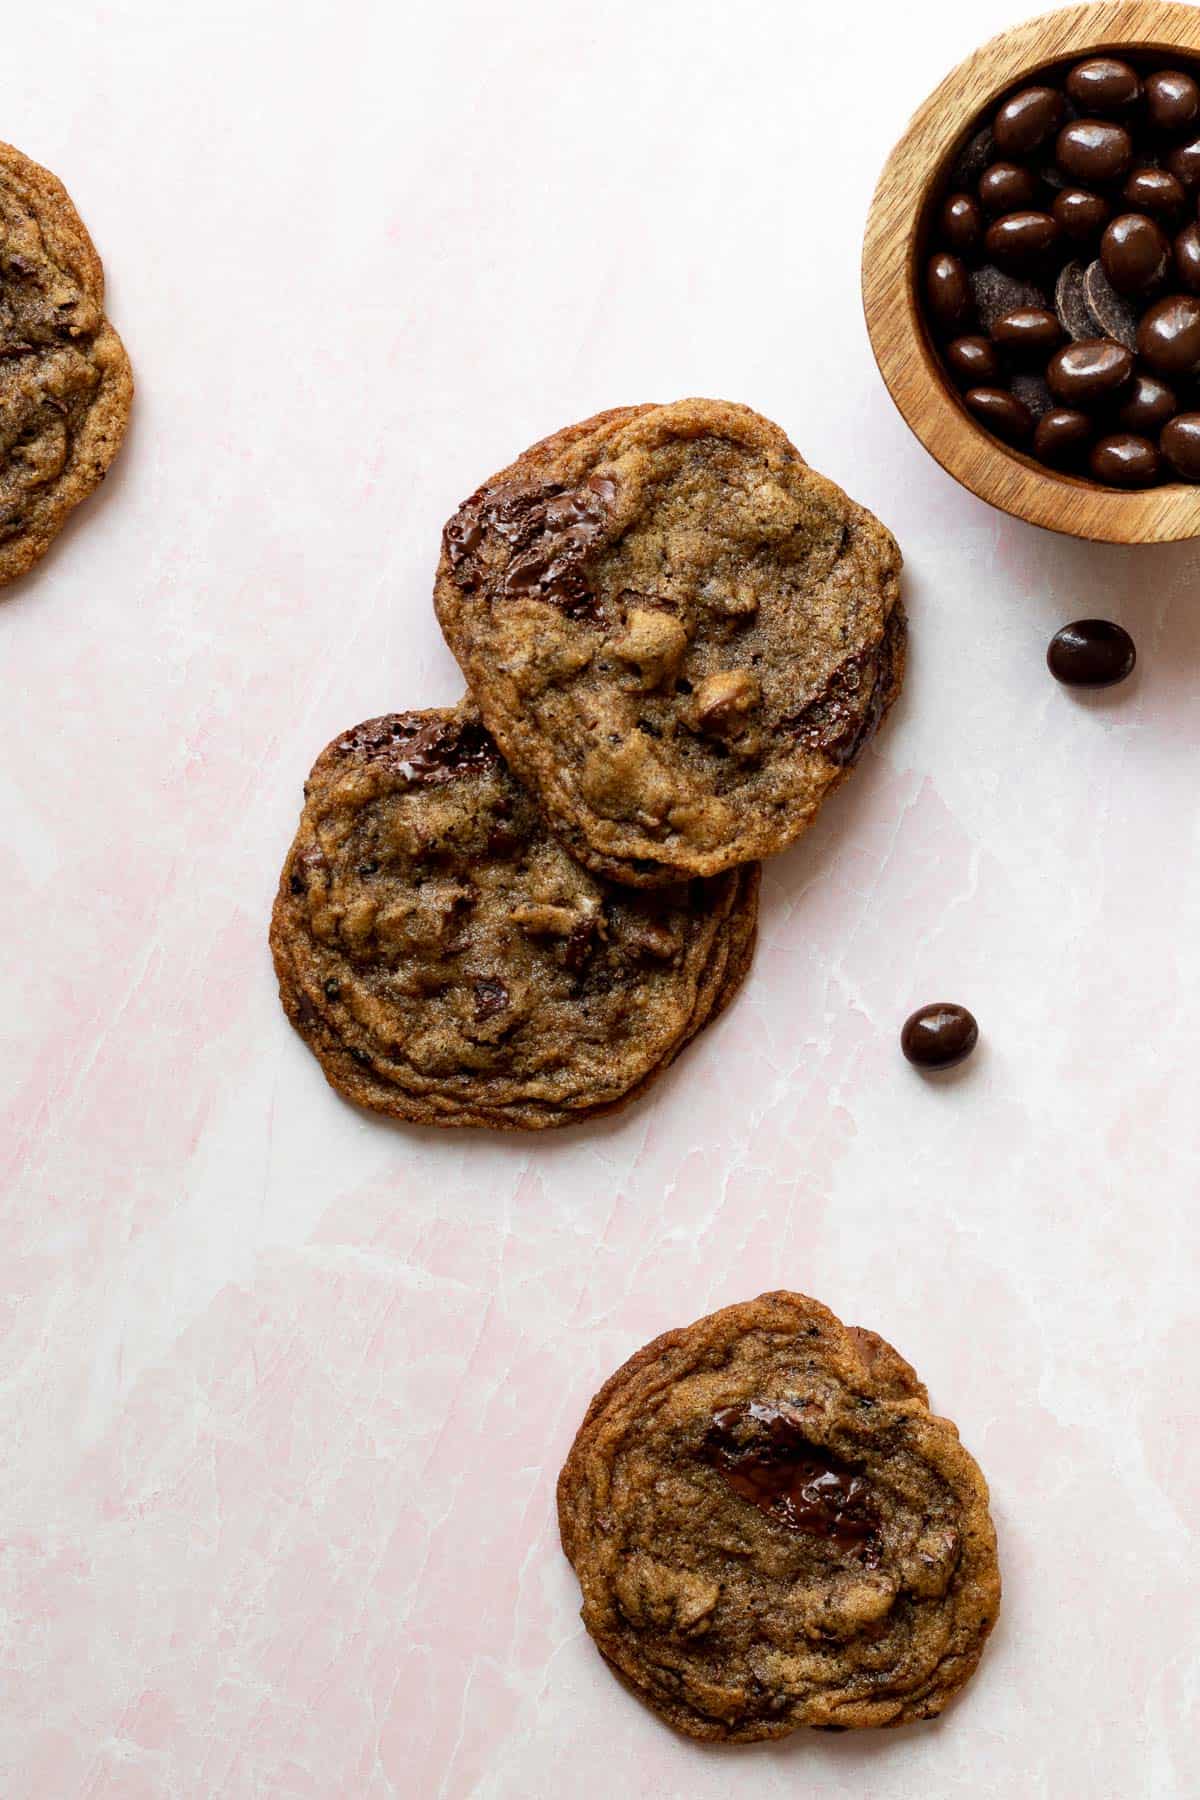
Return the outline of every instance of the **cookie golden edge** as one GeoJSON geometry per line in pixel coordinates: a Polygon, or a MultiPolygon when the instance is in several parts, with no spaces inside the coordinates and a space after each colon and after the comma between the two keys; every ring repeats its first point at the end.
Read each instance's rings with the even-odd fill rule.
{"type": "MultiPolygon", "coordinates": [[[[644,1096],[702,1030],[723,1013],[741,989],[752,963],[756,945],[761,871],[756,862],[732,871],[708,959],[699,979],[692,1011],[669,1053],[621,1093],[597,1103],[559,1104],[532,1099],[492,1106],[434,1092],[417,1093],[377,1079],[357,1064],[328,1021],[304,1006],[293,973],[290,939],[294,903],[287,876],[295,840],[282,861],[268,935],[281,1005],[292,1027],[316,1058],[329,1085],[343,1098],[369,1111],[416,1125],[506,1131],[527,1131],[560,1128],[617,1113],[644,1096]]],[[[337,756],[344,731],[331,740],[314,763],[306,787],[318,780],[337,756]]],[[[466,711],[478,717],[468,695],[455,708],[427,709],[457,716],[466,711]]]]}
{"type": "MultiPolygon", "coordinates": [[[[434,609],[445,637],[490,732],[513,771],[532,790],[562,842],[585,868],[623,885],[653,887],[695,877],[709,877],[748,861],[765,859],[790,847],[814,824],[826,800],[852,775],[858,762],[831,768],[818,800],[790,814],[786,830],[763,819],[756,832],[744,832],[731,845],[670,862],[656,861],[648,869],[645,845],[617,854],[596,845],[584,822],[589,810],[568,790],[555,763],[536,768],[520,732],[521,706],[493,704],[490,691],[496,672],[473,643],[462,598],[443,545],[434,581],[434,609]]],[[[666,413],[680,429],[692,428],[697,436],[726,424],[733,431],[754,436],[767,449],[785,448],[798,460],[807,481],[841,513],[863,552],[872,556],[881,593],[889,661],[888,682],[869,741],[882,730],[901,691],[906,670],[908,622],[899,588],[903,559],[894,535],[878,518],[806,461],[777,424],[743,404],[692,397],[669,403],[653,402],[609,409],[547,435],[478,485],[485,489],[504,482],[537,480],[558,455],[595,437],[603,439],[649,413],[666,413]]]]}
{"type": "MultiPolygon", "coordinates": [[[[0,587],[18,579],[44,557],[74,511],[104,479],[122,444],[135,394],[132,369],[121,339],[105,313],[102,325],[90,348],[90,357],[100,372],[101,384],[73,439],[69,464],[41,498],[30,525],[0,549],[0,587]]],[[[67,268],[103,315],[106,284],[101,259],[62,181],[12,145],[0,142],[0,177],[9,179],[28,205],[53,257],[67,268]]]]}
{"type": "Polygon", "coordinates": [[[631,1355],[598,1390],[586,1410],[556,1484],[556,1508],[561,1547],[581,1583],[585,1605],[581,1616],[597,1650],[620,1684],[649,1710],[682,1735],[703,1742],[751,1743],[783,1738],[801,1730],[892,1728],[938,1716],[975,1673],[999,1614],[1002,1590],[988,1485],[980,1467],[961,1443],[956,1425],[930,1410],[927,1390],[908,1361],[881,1336],[868,1328],[845,1326],[823,1303],[789,1290],[773,1290],[665,1332],[631,1355]],[[970,1558],[980,1627],[970,1649],[937,1665],[943,1680],[901,1703],[860,1701],[840,1704],[811,1719],[754,1722],[746,1728],[729,1727],[645,1687],[624,1663],[620,1645],[593,1630],[586,1617],[587,1592],[577,1566],[586,1535],[578,1529],[579,1496],[588,1489],[592,1438],[612,1407],[648,1380],[670,1381],[664,1366],[675,1353],[692,1344],[697,1334],[724,1324],[736,1325],[740,1333],[789,1325],[797,1334],[815,1323],[826,1343],[838,1347],[842,1369],[883,1401],[926,1426],[935,1439],[942,1460],[957,1478],[956,1487],[971,1498],[962,1516],[963,1558],[970,1558]]]}

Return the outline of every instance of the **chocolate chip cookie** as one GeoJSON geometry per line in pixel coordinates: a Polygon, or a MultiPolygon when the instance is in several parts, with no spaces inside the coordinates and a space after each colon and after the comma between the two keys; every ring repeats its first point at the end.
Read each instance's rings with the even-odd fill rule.
{"type": "Polygon", "coordinates": [[[582,1584],[584,1623],[604,1657],[647,1704],[677,1729],[696,1738],[744,1741],[782,1736],[800,1726],[832,1728],[892,1725],[935,1716],[973,1673],[998,1612],[1000,1585],[986,1482],[950,1423],[930,1412],[925,1388],[905,1360],[873,1332],[844,1327],[823,1305],[797,1294],[776,1291],[665,1334],[632,1357],[596,1394],[557,1484],[562,1545],[582,1584]]]}
{"type": "Polygon", "coordinates": [[[132,377],[124,346],[104,315],[104,277],[99,257],[63,186],[55,177],[10,146],[0,144],[0,585],[22,574],[43,555],[76,505],[102,480],[122,441],[132,398],[132,377]]]}
{"type": "Polygon", "coordinates": [[[624,1105],[651,1082],[736,991],[750,963],[756,922],[758,866],[645,894],[617,887],[581,868],[548,830],[530,796],[510,774],[472,705],[460,707],[387,715],[345,732],[321,754],[309,779],[300,827],[284,868],[273,914],[271,940],[284,1008],[336,1089],[359,1104],[422,1124],[536,1128],[562,1125],[624,1105]]]}
{"type": "Polygon", "coordinates": [[[548,438],[479,488],[447,523],[434,593],[438,618],[490,731],[577,858],[614,880],[644,887],[712,874],[785,848],[811,823],[824,796],[845,777],[900,689],[906,623],[898,595],[900,555],[888,530],[804,461],[779,428],[743,406],[696,399],[607,412],[548,438]]]}

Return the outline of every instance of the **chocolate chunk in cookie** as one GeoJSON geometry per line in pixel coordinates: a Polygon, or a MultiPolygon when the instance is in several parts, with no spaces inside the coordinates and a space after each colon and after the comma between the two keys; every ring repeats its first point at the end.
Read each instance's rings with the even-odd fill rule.
{"type": "Polygon", "coordinates": [[[511,776],[473,707],[387,715],[344,733],[323,752],[312,771],[297,837],[285,864],[272,919],[271,940],[284,1008],[338,1090],[361,1105],[419,1123],[520,1128],[558,1126],[616,1108],[644,1089],[736,990],[750,963],[757,907],[758,866],[645,894],[614,886],[579,866],[548,830],[527,792],[511,776]]]}
{"type": "Polygon", "coordinates": [[[931,1413],[925,1389],[904,1359],[876,1333],[843,1326],[825,1307],[800,1295],[779,1291],[733,1306],[657,1339],[630,1359],[593,1399],[558,1482],[558,1510],[563,1547],[581,1582],[584,1623],[605,1658],[645,1702],[677,1729],[695,1738],[745,1741],[782,1736],[801,1726],[836,1728],[892,1725],[935,1716],[973,1673],[998,1612],[1000,1585],[986,1483],[949,1422],[931,1413]]]}
{"type": "Polygon", "coordinates": [[[811,823],[824,796],[845,777],[895,697],[903,674],[905,635],[896,544],[883,526],[807,465],[778,428],[743,406],[691,400],[600,415],[538,444],[469,498],[446,526],[435,592],[437,614],[488,727],[575,856],[602,875],[642,887],[713,874],[787,846],[811,823]]]}
{"type": "Polygon", "coordinates": [[[132,399],[132,377],[123,345],[104,315],[104,277],[99,257],[64,188],[55,177],[10,146],[0,144],[0,585],[22,574],[44,554],[75,506],[101,482],[121,443],[132,399]]]}

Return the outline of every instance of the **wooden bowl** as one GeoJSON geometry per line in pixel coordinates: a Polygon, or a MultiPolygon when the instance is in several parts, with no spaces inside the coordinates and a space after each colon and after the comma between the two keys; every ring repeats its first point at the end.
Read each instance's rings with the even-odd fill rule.
{"type": "Polygon", "coordinates": [[[1135,492],[1114,491],[1053,470],[1000,443],[967,412],[941,368],[923,323],[917,295],[917,270],[928,206],[971,131],[1004,93],[1047,66],[1101,52],[1185,52],[1200,60],[1200,7],[1149,0],[1106,0],[1042,16],[994,38],[957,67],[919,109],[885,166],[870,211],[864,243],[862,281],[867,327],[879,369],[896,405],[915,435],[950,474],[982,499],[1033,524],[1080,537],[1118,543],[1161,542],[1200,537],[1200,485],[1173,483],[1135,492]]]}

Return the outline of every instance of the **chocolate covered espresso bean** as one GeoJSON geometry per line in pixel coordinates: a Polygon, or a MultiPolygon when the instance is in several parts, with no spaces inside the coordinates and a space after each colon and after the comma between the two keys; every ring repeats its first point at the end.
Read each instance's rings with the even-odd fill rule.
{"type": "Polygon", "coordinates": [[[964,395],[965,403],[973,414],[999,436],[1012,444],[1022,444],[1031,436],[1034,424],[1033,416],[1028,407],[1006,388],[984,386],[972,388],[964,395]]]}
{"type": "Polygon", "coordinates": [[[1064,109],[1062,95],[1053,87],[1033,85],[1020,91],[1002,105],[997,112],[992,127],[995,142],[1000,152],[1010,156],[1023,156],[1039,148],[1054,131],[1062,118],[1064,109]]]}
{"type": "Polygon", "coordinates": [[[1108,121],[1091,119],[1075,121],[1063,127],[1056,140],[1055,158],[1062,171],[1083,185],[1102,184],[1116,180],[1126,172],[1132,157],[1132,140],[1126,127],[1108,121]]]}
{"type": "Polygon", "coordinates": [[[961,1063],[976,1047],[979,1034],[977,1022],[966,1008],[956,1003],[940,1002],[923,1006],[908,1017],[901,1031],[901,1048],[906,1059],[916,1066],[927,1069],[946,1069],[961,1063]]]}
{"type": "Polygon", "coordinates": [[[1188,481],[1200,481],[1200,413],[1183,413],[1174,417],[1162,430],[1159,442],[1162,452],[1174,473],[1188,481]]]}
{"type": "Polygon", "coordinates": [[[1033,443],[1033,453],[1041,461],[1053,467],[1067,468],[1077,464],[1084,456],[1092,437],[1093,425],[1088,415],[1076,409],[1057,407],[1044,414],[1036,426],[1033,443]]]}
{"type": "Polygon", "coordinates": [[[1007,214],[991,223],[985,235],[985,246],[988,253],[1001,267],[1020,272],[1032,270],[1044,263],[1056,246],[1060,235],[1057,223],[1051,214],[1035,210],[1024,210],[1007,214]]]}
{"type": "Polygon", "coordinates": [[[1055,679],[1064,685],[1087,688],[1103,688],[1120,682],[1131,674],[1136,662],[1136,652],[1132,637],[1120,626],[1107,620],[1083,619],[1063,627],[1053,636],[1047,651],[1047,664],[1055,679]]]}
{"type": "Polygon", "coordinates": [[[1083,115],[1119,116],[1129,111],[1141,97],[1142,86],[1136,71],[1127,63],[1113,57],[1095,57],[1078,64],[1067,76],[1066,90],[1072,102],[1083,115]]]}
{"type": "Polygon", "coordinates": [[[1090,455],[1089,466],[1094,476],[1105,485],[1134,488],[1148,486],[1158,479],[1160,468],[1159,454],[1154,444],[1148,439],[1132,433],[1117,433],[1102,438],[1094,445],[1090,455]]]}
{"type": "Polygon", "coordinates": [[[1028,307],[1016,309],[1001,316],[993,325],[991,334],[994,342],[1003,349],[1023,359],[1036,358],[1044,359],[1062,339],[1063,333],[1057,315],[1048,309],[1028,307]]]}
{"type": "Polygon", "coordinates": [[[1075,243],[1088,243],[1098,236],[1109,218],[1111,209],[1109,203],[1101,196],[1085,189],[1070,187],[1062,190],[1057,194],[1052,206],[1052,214],[1064,234],[1075,243]]]}
{"type": "Polygon", "coordinates": [[[1137,351],[1155,372],[1168,376],[1192,374],[1200,365],[1200,299],[1187,295],[1176,295],[1161,300],[1143,316],[1137,334],[1137,351]]]}
{"type": "Polygon", "coordinates": [[[1001,374],[1000,359],[995,346],[990,339],[975,335],[965,335],[952,341],[946,348],[946,360],[958,379],[972,386],[988,386],[998,382],[1001,374]]]}
{"type": "Polygon", "coordinates": [[[999,162],[988,167],[980,177],[978,188],[979,202],[989,214],[996,216],[1034,209],[1038,185],[1029,169],[1011,163],[999,162]]]}
{"type": "Polygon", "coordinates": [[[1085,408],[1110,399],[1128,382],[1133,372],[1134,357],[1126,348],[1108,339],[1093,339],[1074,342],[1057,351],[1047,366],[1047,382],[1057,398],[1072,405],[1085,408]]]}
{"type": "Polygon", "coordinates": [[[1122,189],[1122,198],[1129,211],[1153,215],[1168,225],[1179,220],[1186,211],[1188,202],[1187,192],[1177,178],[1166,170],[1150,166],[1135,168],[1127,178],[1122,189]]]}
{"type": "Polygon", "coordinates": [[[983,212],[978,200],[970,194],[960,192],[948,196],[943,205],[940,217],[941,234],[950,249],[958,255],[964,255],[975,249],[982,239],[984,228],[983,212]]]}
{"type": "Polygon", "coordinates": [[[1165,134],[1178,134],[1193,126],[1200,117],[1200,88],[1192,77],[1183,71],[1171,69],[1149,75],[1143,87],[1147,114],[1152,127],[1165,134]]]}
{"type": "Polygon", "coordinates": [[[940,327],[953,329],[967,323],[972,310],[970,288],[965,267],[959,258],[945,252],[934,255],[927,264],[926,291],[929,308],[940,327]]]}
{"type": "Polygon", "coordinates": [[[1107,226],[1101,240],[1101,261],[1113,287],[1126,296],[1143,294],[1160,283],[1166,273],[1172,250],[1170,242],[1157,222],[1145,214],[1127,213],[1114,218],[1107,226]]]}
{"type": "Polygon", "coordinates": [[[1147,437],[1154,437],[1175,413],[1177,405],[1175,392],[1157,377],[1146,373],[1136,373],[1117,411],[1117,420],[1127,431],[1147,437]]]}

